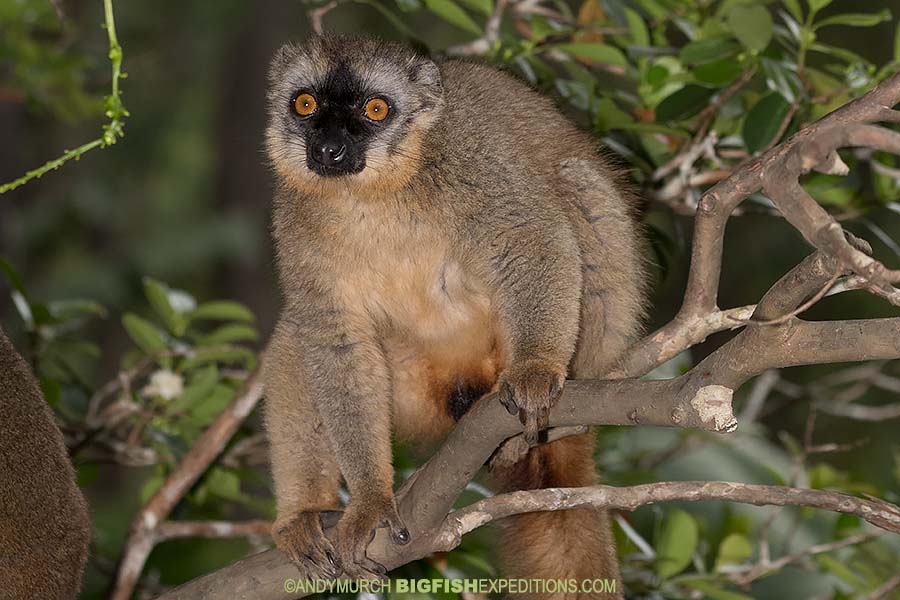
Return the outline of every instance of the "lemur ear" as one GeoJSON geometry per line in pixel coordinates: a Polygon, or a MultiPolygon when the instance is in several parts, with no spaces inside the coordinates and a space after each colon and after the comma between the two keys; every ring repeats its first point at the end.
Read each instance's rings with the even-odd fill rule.
{"type": "Polygon", "coordinates": [[[433,110],[439,106],[442,102],[443,90],[440,71],[437,65],[431,60],[424,58],[417,58],[407,66],[407,71],[410,81],[422,87],[424,89],[422,110],[433,110]]]}

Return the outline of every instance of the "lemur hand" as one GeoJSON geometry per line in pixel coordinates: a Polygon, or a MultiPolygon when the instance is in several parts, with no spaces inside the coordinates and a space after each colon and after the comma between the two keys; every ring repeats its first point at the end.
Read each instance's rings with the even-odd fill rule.
{"type": "Polygon", "coordinates": [[[561,394],[565,382],[566,374],[566,367],[538,360],[528,360],[507,369],[500,377],[499,398],[504,407],[512,414],[518,416],[524,427],[525,440],[531,447],[537,443],[539,432],[549,426],[549,411],[556,403],[561,394]]]}
{"type": "Polygon", "coordinates": [[[337,552],[323,530],[319,511],[303,511],[295,514],[290,519],[277,521],[273,527],[273,537],[277,547],[286,554],[300,570],[303,577],[307,579],[333,579],[341,574],[341,563],[337,552]]]}
{"type": "Polygon", "coordinates": [[[382,565],[368,558],[366,554],[367,547],[374,537],[376,528],[388,527],[393,542],[401,545],[410,542],[410,534],[398,515],[393,495],[375,500],[367,499],[352,499],[337,526],[337,534],[335,544],[339,554],[344,574],[351,579],[356,579],[376,577],[381,578],[385,576],[386,570],[382,565]]]}

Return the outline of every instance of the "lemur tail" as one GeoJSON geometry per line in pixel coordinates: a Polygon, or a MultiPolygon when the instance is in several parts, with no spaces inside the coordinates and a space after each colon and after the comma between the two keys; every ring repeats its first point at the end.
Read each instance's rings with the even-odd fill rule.
{"type": "MultiPolygon", "coordinates": [[[[608,512],[591,508],[581,508],[562,511],[531,513],[508,518],[503,522],[503,530],[497,549],[503,578],[547,581],[544,591],[537,589],[538,583],[530,586],[533,593],[509,595],[516,600],[585,600],[622,598],[622,586],[608,512]]],[[[496,468],[493,474],[504,491],[557,487],[576,487],[592,485],[597,480],[593,456],[594,433],[561,439],[532,449],[527,456],[511,467],[496,468]]]]}

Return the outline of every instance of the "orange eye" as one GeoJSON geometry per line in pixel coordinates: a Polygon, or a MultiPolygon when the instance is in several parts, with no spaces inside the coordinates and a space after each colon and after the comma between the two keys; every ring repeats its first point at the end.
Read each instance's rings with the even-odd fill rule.
{"type": "Polygon", "coordinates": [[[315,97],[308,93],[301,93],[296,98],[294,102],[294,109],[297,114],[304,117],[311,115],[317,108],[317,103],[315,97]]]}
{"type": "Polygon", "coordinates": [[[390,109],[387,101],[381,98],[373,98],[366,102],[364,109],[367,117],[374,121],[382,121],[387,117],[390,109]]]}

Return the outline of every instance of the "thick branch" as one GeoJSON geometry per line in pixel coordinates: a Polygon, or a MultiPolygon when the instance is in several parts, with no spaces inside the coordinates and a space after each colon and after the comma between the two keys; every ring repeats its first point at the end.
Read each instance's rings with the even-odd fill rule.
{"type": "MultiPolygon", "coordinates": [[[[608,381],[569,381],[549,420],[551,427],[591,424],[679,426],[730,432],[736,425],[731,406],[732,392],[753,376],[771,367],[900,357],[900,318],[862,321],[806,322],[794,319],[780,326],[750,326],[682,377],[661,381],[624,380],[608,381]]],[[[434,540],[462,490],[504,439],[521,432],[521,424],[503,408],[493,395],[474,405],[437,452],[398,493],[399,509],[414,539],[408,546],[395,546],[381,530],[370,546],[367,554],[390,569],[442,549],[447,539],[434,540]]],[[[296,569],[277,550],[270,550],[198,579],[162,597],[167,599],[236,597],[234,588],[260,599],[282,597],[284,579],[296,577],[296,569]]],[[[710,483],[708,489],[732,495],[728,498],[743,502],[762,498],[756,494],[745,495],[741,484],[710,483]]],[[[807,500],[823,503],[822,497],[788,492],[771,498],[773,504],[792,504],[807,500]]],[[[867,504],[821,504],[822,508],[854,513],[868,511],[867,504]]],[[[890,519],[879,521],[897,529],[890,519]]],[[[648,484],[645,489],[652,489],[661,484],[648,484]]],[[[659,500],[677,499],[663,495],[659,500]]]]}
{"type": "Polygon", "coordinates": [[[590,506],[601,508],[631,511],[641,506],[671,501],[723,500],[755,505],[804,506],[855,515],[882,529],[900,534],[900,508],[884,501],[859,498],[832,491],[765,485],[725,482],[680,481],[676,482],[661,482],[625,487],[598,485],[589,487],[564,489],[556,488],[514,492],[482,500],[448,515],[438,537],[438,542],[445,541],[456,547],[460,537],[488,523],[510,516],[528,512],[561,510],[590,506]]]}
{"type": "MultiPolygon", "coordinates": [[[[370,549],[369,553],[390,569],[436,552],[448,551],[458,546],[463,535],[487,524],[513,515],[531,512],[563,510],[588,506],[629,511],[645,505],[677,500],[683,501],[724,500],[754,505],[807,506],[858,516],[874,525],[900,534],[900,508],[883,501],[864,499],[830,491],[738,483],[685,481],[653,483],[621,488],[601,485],[582,488],[556,488],[514,492],[482,500],[447,516],[435,534],[401,549],[387,552],[370,549]]],[[[205,576],[161,596],[160,600],[245,598],[257,600],[274,600],[297,596],[284,593],[285,581],[297,579],[297,570],[275,550],[257,554],[210,575],[205,576]]]]}
{"type": "MultiPolygon", "coordinates": [[[[660,364],[658,357],[666,353],[657,352],[653,340],[665,341],[681,337],[700,319],[717,312],[717,294],[720,278],[725,224],[736,207],[749,195],[762,189],[772,170],[784,165],[790,157],[797,154],[797,145],[822,136],[832,145],[839,143],[832,139],[842,127],[883,121],[898,122],[898,113],[890,109],[900,101],[900,74],[895,74],[861,97],[845,105],[800,131],[781,144],[746,162],[733,171],[731,175],[705,192],[700,201],[696,213],[689,275],[683,303],[678,315],[670,322],[640,342],[635,352],[628,352],[620,370],[628,376],[641,376],[660,364]]],[[[860,133],[854,133],[853,141],[864,144],[872,140],[872,133],[863,128],[860,133]]],[[[875,147],[888,148],[896,142],[892,139],[876,141],[875,147]]],[[[900,295],[881,294],[899,301],[900,295]]],[[[836,241],[840,230],[830,234],[836,241]]],[[[814,243],[818,248],[827,249],[822,245],[814,243]]]]}

